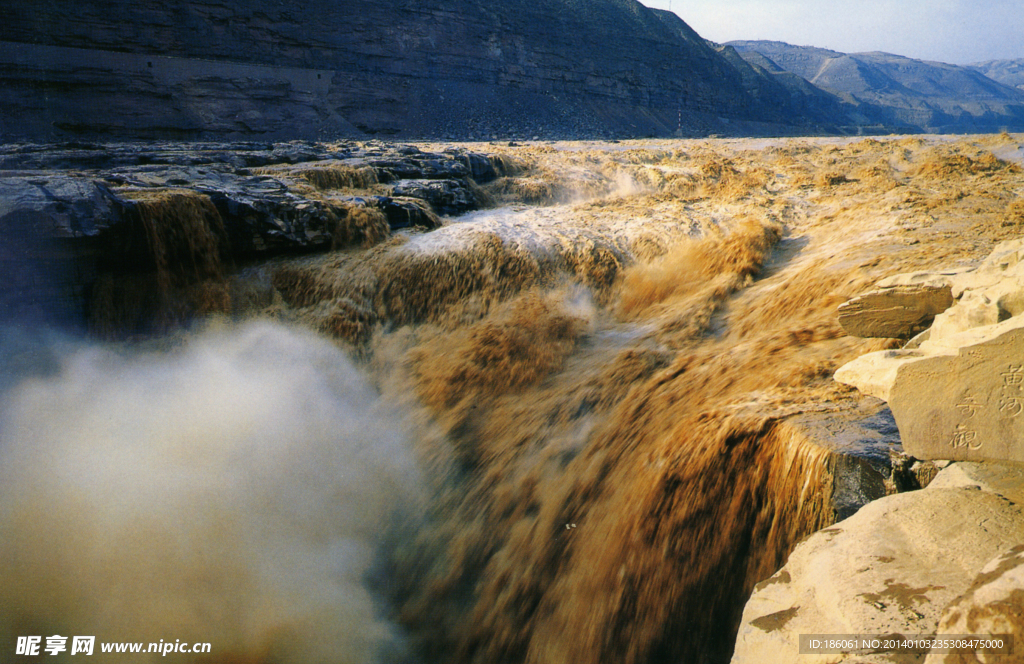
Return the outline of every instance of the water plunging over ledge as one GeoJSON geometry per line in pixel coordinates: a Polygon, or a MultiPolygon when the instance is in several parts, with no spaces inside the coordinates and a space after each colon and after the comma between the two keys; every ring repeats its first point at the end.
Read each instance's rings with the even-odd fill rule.
{"type": "MultiPolygon", "coordinates": [[[[728,660],[744,599],[755,583],[772,575],[799,539],[836,519],[844,457],[828,446],[830,437],[876,415],[862,399],[830,379],[839,364],[889,342],[847,338],[836,322],[835,307],[891,269],[925,267],[952,252],[971,257],[1011,230],[994,223],[955,235],[944,229],[969,224],[956,199],[927,198],[935,182],[968,184],[977,174],[943,153],[981,147],[910,139],[902,142],[788,142],[753,152],[736,143],[676,142],[659,149],[509,150],[517,168],[481,188],[495,208],[448,220],[430,233],[385,231],[368,216],[357,221],[368,231],[323,253],[234,264],[224,259],[218,223],[225,213],[198,193],[149,192],[139,208],[151,253],[144,276],[124,290],[110,274],[96,284],[117,307],[92,310],[94,331],[117,330],[136,301],[151,313],[171,304],[165,330],[126,342],[26,340],[9,331],[0,438],[0,556],[10,563],[0,570],[1,635],[94,633],[107,641],[187,639],[213,643],[210,661],[644,662],[728,660]],[[925,205],[938,221],[922,222],[925,205]]],[[[287,184],[325,206],[388,193],[367,179],[367,191],[287,184]]],[[[969,205],[1002,214],[1000,187],[1013,189],[1012,170],[969,205]]]]}

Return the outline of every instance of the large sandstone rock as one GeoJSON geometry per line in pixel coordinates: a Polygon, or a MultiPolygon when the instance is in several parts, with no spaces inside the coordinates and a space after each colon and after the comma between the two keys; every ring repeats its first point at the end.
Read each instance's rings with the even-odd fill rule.
{"type": "Polygon", "coordinates": [[[966,330],[998,323],[1024,313],[1024,239],[1000,243],[977,269],[962,273],[954,278],[952,296],[958,300],[957,305],[936,318],[929,337],[937,339],[951,336],[966,330]]]}
{"type": "MultiPolygon", "coordinates": [[[[996,635],[1005,639],[1012,652],[1001,656],[989,655],[983,661],[992,664],[1006,664],[1023,661],[1021,650],[1024,646],[1024,545],[1017,545],[988,563],[974,580],[967,592],[948,606],[940,619],[937,632],[938,636],[968,636],[990,641],[996,635]]],[[[943,651],[930,653],[924,664],[960,664],[966,660],[962,653],[943,651]]]]}
{"type": "Polygon", "coordinates": [[[952,292],[952,273],[914,273],[890,278],[879,282],[874,290],[857,297],[840,306],[838,312],[839,323],[849,335],[859,337],[904,338],[908,339],[929,327],[937,314],[942,313],[954,303],[952,292]]]}
{"type": "MultiPolygon", "coordinates": [[[[921,662],[921,654],[827,655],[800,654],[800,634],[891,634],[918,635],[935,633],[941,618],[952,624],[947,606],[971,601],[972,582],[993,559],[1024,540],[1024,507],[1015,501],[1022,499],[1020,470],[987,464],[952,464],[924,490],[890,496],[869,504],[851,517],[811,536],[794,550],[784,568],[758,585],[745,607],[732,664],[855,662],[864,663],[921,662]]],[[[1007,581],[997,595],[1016,582],[1007,581]]]]}
{"type": "Polygon", "coordinates": [[[835,379],[890,402],[907,453],[920,459],[1005,460],[1024,462],[1024,315],[1024,239],[1000,244],[978,269],[951,276],[951,295],[959,301],[936,318],[932,327],[902,350],[881,351],[863,356],[837,370],[835,379]]]}

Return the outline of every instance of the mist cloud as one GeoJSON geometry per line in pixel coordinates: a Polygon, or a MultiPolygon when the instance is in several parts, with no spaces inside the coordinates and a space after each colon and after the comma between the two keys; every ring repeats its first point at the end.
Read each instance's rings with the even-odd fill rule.
{"type": "Polygon", "coordinates": [[[263,323],[202,334],[174,350],[128,353],[87,347],[60,354],[59,367],[8,388],[0,421],[0,645],[13,647],[17,635],[95,635],[98,641],[210,641],[213,660],[366,663],[398,641],[393,627],[379,617],[379,608],[364,585],[382,535],[396,512],[417,502],[417,467],[398,430],[381,410],[374,393],[343,353],[327,342],[308,333],[263,323]]]}

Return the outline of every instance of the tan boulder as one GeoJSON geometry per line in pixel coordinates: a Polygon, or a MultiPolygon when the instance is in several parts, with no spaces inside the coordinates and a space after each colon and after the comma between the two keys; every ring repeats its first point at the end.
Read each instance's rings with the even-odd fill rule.
{"type": "Polygon", "coordinates": [[[866,355],[840,368],[835,375],[836,380],[856,386],[866,393],[886,400],[893,412],[905,452],[919,459],[1006,460],[1024,463],[1024,315],[997,324],[968,330],[942,339],[931,338],[912,350],[883,351],[866,355]]]}
{"type": "Polygon", "coordinates": [[[1024,539],[1024,507],[994,491],[1020,486],[1020,469],[989,464],[951,464],[924,490],[889,496],[868,504],[853,516],[815,534],[797,546],[783,569],[756,587],[745,608],[732,664],[788,664],[921,662],[922,655],[885,652],[874,654],[800,654],[800,635],[934,634],[946,608],[961,599],[988,562],[1024,539]]]}
{"type": "Polygon", "coordinates": [[[995,324],[1024,313],[1024,239],[1000,243],[988,257],[975,269],[957,274],[952,277],[952,297],[958,301],[955,306],[935,317],[931,334],[933,338],[947,337],[969,329],[995,324]]]}
{"type": "Polygon", "coordinates": [[[936,316],[954,304],[952,289],[954,272],[940,273],[927,273],[921,272],[896,276],[879,282],[874,290],[854,298],[840,306],[838,310],[838,320],[841,326],[849,335],[859,337],[909,338],[928,328],[936,316]]]}
{"type": "MultiPolygon", "coordinates": [[[[1024,545],[1017,545],[988,563],[982,570],[965,593],[946,608],[939,622],[937,636],[959,637],[968,636],[996,645],[995,637],[1011,652],[996,654],[987,653],[982,661],[990,664],[1003,664],[1018,663],[1024,660],[1021,650],[1024,645],[1024,545]]],[[[961,664],[966,661],[979,661],[965,658],[965,654],[945,649],[931,651],[924,664],[961,664]]]]}
{"type": "Polygon", "coordinates": [[[956,304],[935,317],[933,326],[902,349],[868,354],[838,369],[834,378],[888,402],[897,422],[905,451],[918,459],[1007,460],[1024,463],[1024,314],[1024,239],[1001,244],[976,270],[951,275],[953,297],[960,298],[956,304]]]}
{"type": "Polygon", "coordinates": [[[916,361],[925,356],[921,352],[914,350],[886,350],[863,355],[839,368],[833,376],[836,381],[857,387],[862,393],[889,402],[891,391],[896,382],[900,367],[908,363],[916,361]]]}
{"type": "MultiPolygon", "coordinates": [[[[1020,543],[1007,542],[1015,545],[988,563],[975,578],[966,592],[947,606],[940,619],[937,631],[939,635],[975,635],[982,637],[998,634],[1008,634],[1013,638],[1016,657],[999,657],[990,655],[982,660],[991,664],[1007,664],[1023,660],[1021,645],[1024,641],[1024,554],[1020,543]]],[[[1024,466],[1011,467],[984,463],[957,463],[944,470],[934,482],[937,488],[969,488],[999,495],[1017,504],[1024,504],[1024,466]]],[[[961,664],[954,654],[933,652],[924,664],[961,664]]]]}

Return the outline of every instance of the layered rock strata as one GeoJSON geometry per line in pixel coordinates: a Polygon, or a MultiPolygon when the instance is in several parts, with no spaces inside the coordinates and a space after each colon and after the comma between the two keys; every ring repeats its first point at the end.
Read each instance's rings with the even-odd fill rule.
{"type": "MultiPolygon", "coordinates": [[[[5,239],[0,250],[0,278],[5,284],[0,301],[0,319],[41,318],[65,323],[89,319],[99,307],[156,311],[168,303],[151,300],[210,300],[212,284],[222,281],[225,267],[260,258],[356,245],[369,246],[387,239],[392,229],[414,226],[433,228],[440,224],[438,214],[458,214],[483,203],[477,185],[505,173],[502,160],[460,150],[429,154],[413,147],[354,144],[320,145],[295,143],[273,144],[196,145],[186,151],[175,145],[70,145],[49,149],[13,145],[0,153],[0,229],[5,239]],[[100,295],[104,282],[118,293],[100,295]]],[[[128,325],[131,330],[149,325],[141,319],[128,325]]]]}
{"type": "Polygon", "coordinates": [[[721,133],[745,122],[745,130],[804,131],[830,121],[801,94],[781,89],[766,76],[745,81],[742,75],[676,16],[651,10],[632,0],[485,3],[478,0],[391,2],[317,0],[299,5],[254,1],[193,0],[162,6],[117,0],[100,3],[57,1],[9,7],[0,31],[0,138],[91,136],[187,138],[332,138],[370,135],[457,138],[504,136],[657,135],[721,133]]]}

